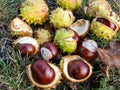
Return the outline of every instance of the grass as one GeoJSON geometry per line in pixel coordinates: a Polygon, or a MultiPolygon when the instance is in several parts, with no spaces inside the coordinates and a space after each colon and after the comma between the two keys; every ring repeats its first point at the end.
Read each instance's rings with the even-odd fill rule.
{"type": "MultiPolygon", "coordinates": [[[[33,62],[36,57],[31,58],[27,57],[22,58],[19,53],[14,51],[12,44],[14,38],[11,37],[8,26],[9,26],[10,21],[19,14],[19,8],[21,4],[22,0],[0,0],[0,90],[35,90],[35,87],[31,85],[26,75],[25,70],[26,65],[31,64],[29,63],[33,62]]],[[[59,84],[56,89],[57,90],[71,90],[70,87],[77,87],[77,89],[75,90],[119,90],[120,86],[120,70],[114,68],[110,68],[110,77],[109,79],[105,77],[105,75],[101,70],[100,66],[104,65],[103,64],[99,59],[91,63],[94,67],[94,72],[91,78],[86,81],[82,83],[74,84],[65,84],[65,82],[64,81],[59,84]]],[[[112,2],[116,0],[108,0],[112,6],[113,9],[119,14],[120,14],[120,1],[116,2],[112,2]]],[[[57,1],[55,0],[46,0],[47,3],[51,10],[55,9],[57,6],[55,2],[57,1]]],[[[103,41],[99,41],[98,39],[97,43],[98,41],[99,46],[104,48],[110,42],[103,41]]],[[[120,39],[120,34],[119,32],[116,39],[120,39]]],[[[91,35],[91,39],[95,39],[95,37],[91,35]]],[[[89,0],[84,0],[84,3],[87,3],[85,2],[89,0]]],[[[78,18],[80,18],[79,16],[78,18]]],[[[78,12],[77,13],[78,15],[78,12]]]]}

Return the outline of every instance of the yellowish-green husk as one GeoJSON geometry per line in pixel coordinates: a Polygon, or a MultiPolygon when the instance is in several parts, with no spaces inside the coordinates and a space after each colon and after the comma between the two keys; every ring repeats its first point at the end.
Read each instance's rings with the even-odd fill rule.
{"type": "Polygon", "coordinates": [[[43,29],[39,29],[34,31],[34,36],[38,42],[39,44],[40,45],[41,45],[46,42],[50,42],[52,40],[52,36],[50,32],[47,30],[43,29]]]}
{"type": "Polygon", "coordinates": [[[116,36],[116,32],[111,29],[110,28],[106,26],[101,23],[100,23],[97,21],[93,20],[91,24],[91,29],[92,31],[98,38],[106,40],[111,40],[116,36]]]}
{"type": "Polygon", "coordinates": [[[63,28],[62,28],[58,30],[57,31],[55,34],[54,41],[57,46],[58,44],[58,46],[62,51],[67,53],[70,54],[74,52],[75,52],[75,51],[77,47],[77,42],[71,38],[74,36],[74,31],[65,29],[63,28]]]}
{"type": "Polygon", "coordinates": [[[54,27],[58,29],[61,28],[65,27],[69,27],[73,22],[75,19],[74,15],[73,15],[72,11],[68,10],[64,10],[61,8],[57,8],[53,11],[52,12],[50,16],[50,23],[53,24],[54,27]]]}
{"type": "Polygon", "coordinates": [[[87,15],[87,16],[91,17],[95,17],[100,15],[101,17],[101,15],[104,16],[109,16],[112,10],[111,6],[109,4],[106,0],[90,0],[88,6],[85,11],[87,15]]]}
{"type": "Polygon", "coordinates": [[[49,13],[49,9],[47,5],[44,0],[26,0],[26,1],[22,3],[22,7],[20,9],[20,16],[22,16],[22,19],[26,21],[27,23],[32,24],[42,24],[47,20],[49,13]]]}
{"type": "Polygon", "coordinates": [[[80,8],[81,4],[82,4],[82,0],[57,0],[57,4],[63,8],[68,9],[73,11],[79,8],[80,8]]]}

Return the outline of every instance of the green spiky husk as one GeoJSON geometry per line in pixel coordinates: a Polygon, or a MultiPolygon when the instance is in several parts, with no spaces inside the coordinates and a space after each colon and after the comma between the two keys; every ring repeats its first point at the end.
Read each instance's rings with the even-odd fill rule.
{"type": "Polygon", "coordinates": [[[77,9],[81,6],[82,0],[57,0],[57,4],[61,6],[63,8],[68,9],[73,11],[77,9]]]}
{"type": "Polygon", "coordinates": [[[41,45],[46,42],[50,42],[52,40],[52,36],[50,32],[47,30],[43,29],[39,29],[34,31],[34,36],[39,44],[40,45],[41,45]]]}
{"type": "Polygon", "coordinates": [[[112,40],[116,35],[116,31],[115,33],[113,30],[106,26],[96,21],[92,21],[91,25],[91,29],[94,34],[100,39],[108,40],[112,40]]]}
{"type": "Polygon", "coordinates": [[[86,14],[90,17],[100,16],[98,15],[102,16],[100,15],[105,16],[111,15],[110,14],[112,10],[111,6],[109,4],[106,0],[92,0],[94,1],[90,1],[89,4],[88,8],[87,9],[86,14]]]}
{"type": "Polygon", "coordinates": [[[64,10],[61,8],[56,8],[53,12],[52,10],[52,14],[50,16],[50,23],[52,23],[55,28],[59,28],[68,27],[72,24],[75,19],[74,15],[73,14],[70,10],[64,10]]]}
{"type": "Polygon", "coordinates": [[[72,38],[74,35],[74,31],[65,29],[63,28],[60,29],[56,31],[58,32],[55,33],[54,42],[62,51],[67,53],[70,54],[74,52],[75,52],[75,51],[77,47],[77,42],[74,40],[67,40],[68,38],[72,38]]]}
{"type": "Polygon", "coordinates": [[[20,9],[20,16],[22,16],[23,20],[25,20],[27,23],[32,24],[44,24],[42,23],[46,22],[47,19],[49,14],[49,9],[47,5],[44,0],[26,0],[26,1],[22,3],[22,7],[20,9]]]}

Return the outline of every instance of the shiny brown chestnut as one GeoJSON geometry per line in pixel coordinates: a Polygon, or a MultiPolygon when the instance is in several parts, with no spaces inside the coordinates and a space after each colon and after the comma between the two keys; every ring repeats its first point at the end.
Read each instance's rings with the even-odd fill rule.
{"type": "Polygon", "coordinates": [[[109,41],[116,37],[117,33],[119,29],[119,26],[115,19],[111,17],[103,16],[97,16],[92,20],[91,24],[90,29],[92,32],[97,38],[109,41]]]}
{"type": "Polygon", "coordinates": [[[54,80],[55,74],[55,73],[54,69],[50,67],[50,66],[46,61],[42,60],[37,60],[33,62],[31,66],[32,75],[35,81],[36,81],[41,84],[45,85],[50,83],[54,80]]]}
{"type": "Polygon", "coordinates": [[[116,26],[114,23],[107,19],[102,17],[99,17],[95,20],[107,26],[113,30],[114,31],[115,31],[117,27],[116,26]]]}
{"type": "Polygon", "coordinates": [[[19,44],[19,42],[16,46],[16,50],[20,50],[18,51],[20,52],[22,56],[27,56],[25,55],[30,56],[34,53],[32,52],[35,52],[35,46],[34,46],[31,44],[26,43],[22,44],[19,44]]]}
{"type": "Polygon", "coordinates": [[[68,72],[70,76],[76,79],[82,79],[86,77],[89,73],[89,68],[87,64],[80,60],[72,60],[74,61],[70,61],[68,65],[68,72]]]}
{"type": "Polygon", "coordinates": [[[56,58],[58,54],[58,51],[56,47],[53,43],[49,42],[45,42],[41,47],[40,51],[42,58],[48,61],[52,60],[56,58]]]}
{"type": "Polygon", "coordinates": [[[31,65],[30,63],[27,67],[26,65],[26,71],[28,78],[33,85],[38,87],[41,88],[51,88],[55,87],[59,82],[60,84],[61,76],[61,71],[56,65],[41,59],[37,59],[39,60],[35,60],[31,65]]]}
{"type": "Polygon", "coordinates": [[[97,43],[93,40],[86,40],[84,41],[78,46],[77,53],[79,55],[86,60],[89,61],[96,59],[98,55],[97,50],[96,50],[98,46],[97,47],[97,43]]]}
{"type": "Polygon", "coordinates": [[[16,40],[13,42],[15,49],[16,50],[20,52],[21,56],[31,56],[35,55],[38,51],[39,47],[39,45],[35,39],[31,37],[25,36],[26,37],[21,37],[16,40]]]}
{"type": "Polygon", "coordinates": [[[72,82],[83,82],[89,78],[92,74],[92,67],[93,69],[92,65],[78,55],[69,55],[71,56],[66,56],[62,57],[61,61],[60,62],[60,67],[63,73],[63,74],[67,80],[71,81],[72,82]]]}

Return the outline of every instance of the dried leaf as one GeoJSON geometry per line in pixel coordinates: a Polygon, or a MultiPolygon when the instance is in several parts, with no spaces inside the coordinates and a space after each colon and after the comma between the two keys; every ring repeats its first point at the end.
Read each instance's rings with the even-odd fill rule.
{"type": "Polygon", "coordinates": [[[101,59],[105,64],[109,66],[113,66],[117,68],[120,68],[120,55],[114,55],[106,50],[99,48],[98,48],[97,52],[98,50],[98,54],[101,59]]]}
{"type": "Polygon", "coordinates": [[[110,42],[109,46],[106,50],[110,53],[114,55],[120,55],[120,40],[115,41],[111,42],[110,42]]]}

